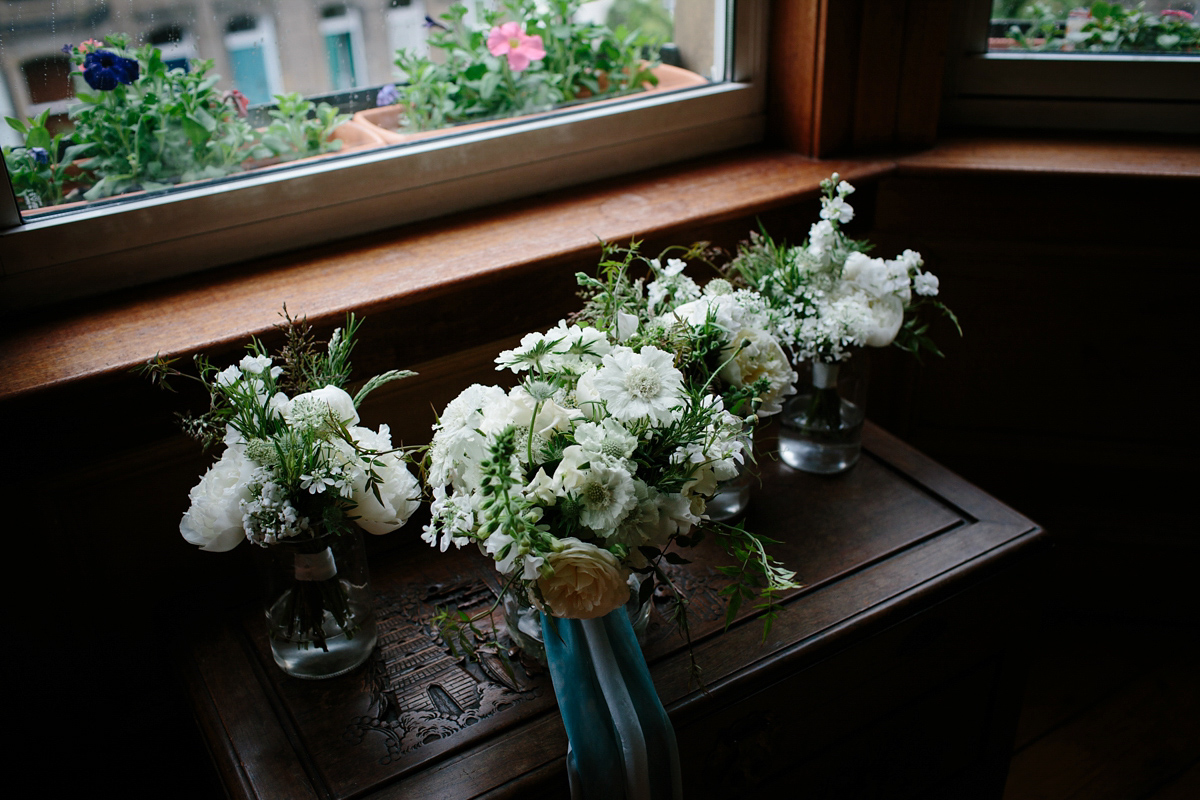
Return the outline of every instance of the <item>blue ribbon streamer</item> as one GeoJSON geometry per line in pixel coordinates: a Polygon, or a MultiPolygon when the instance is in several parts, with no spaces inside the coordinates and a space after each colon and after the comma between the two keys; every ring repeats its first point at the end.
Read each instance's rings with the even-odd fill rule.
{"type": "Polygon", "coordinates": [[[678,753],[673,727],[659,699],[625,609],[620,608],[603,617],[589,620],[542,618],[543,638],[551,677],[569,739],[568,766],[573,800],[682,800],[678,753]]]}

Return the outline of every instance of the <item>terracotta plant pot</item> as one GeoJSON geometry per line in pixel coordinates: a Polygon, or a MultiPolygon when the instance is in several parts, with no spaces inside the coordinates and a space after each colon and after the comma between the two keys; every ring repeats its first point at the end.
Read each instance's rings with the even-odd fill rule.
{"type": "MultiPolygon", "coordinates": [[[[354,121],[370,127],[388,144],[397,144],[422,140],[452,132],[462,132],[511,122],[516,119],[534,119],[552,112],[550,111],[516,117],[465,123],[435,130],[416,132],[404,132],[401,128],[404,107],[401,103],[357,112],[353,117],[354,121]]],[[[651,70],[658,79],[657,87],[648,85],[643,93],[634,94],[588,102],[589,106],[614,103],[632,96],[655,94],[703,85],[710,81],[698,74],[675,66],[661,65],[651,70]]]]}

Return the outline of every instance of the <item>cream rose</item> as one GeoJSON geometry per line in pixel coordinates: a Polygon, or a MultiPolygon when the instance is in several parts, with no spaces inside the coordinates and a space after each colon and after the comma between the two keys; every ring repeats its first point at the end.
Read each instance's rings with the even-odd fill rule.
{"type": "Polygon", "coordinates": [[[796,393],[795,384],[798,376],[791,368],[786,356],[775,338],[765,331],[754,328],[744,328],[735,335],[722,353],[722,358],[729,361],[719,374],[721,378],[736,387],[745,387],[764,377],[769,381],[769,388],[760,399],[762,404],[757,413],[761,419],[782,411],[782,399],[796,393]],[[738,351],[746,341],[746,346],[738,351]]]}
{"type": "Polygon", "coordinates": [[[538,579],[538,586],[545,603],[553,615],[561,618],[590,619],[601,617],[622,606],[629,600],[628,572],[611,553],[575,538],[566,538],[559,541],[561,549],[548,555],[546,562],[552,573],[538,579]]]}

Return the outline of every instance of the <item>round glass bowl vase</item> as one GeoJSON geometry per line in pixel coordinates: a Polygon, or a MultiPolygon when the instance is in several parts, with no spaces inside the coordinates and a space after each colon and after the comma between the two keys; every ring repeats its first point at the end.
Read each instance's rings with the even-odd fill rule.
{"type": "Polygon", "coordinates": [[[377,630],[372,605],[365,551],[361,532],[356,528],[339,534],[327,533],[316,538],[276,543],[265,548],[267,565],[265,612],[270,646],[274,660],[284,672],[297,678],[324,679],[347,673],[366,661],[376,644],[377,630]]]}
{"type": "MultiPolygon", "coordinates": [[[[503,614],[509,637],[527,656],[543,666],[547,663],[541,628],[540,612],[532,606],[523,592],[509,590],[504,592],[502,599],[503,614]]],[[[643,642],[652,606],[652,599],[647,599],[645,603],[639,602],[639,591],[641,576],[632,573],[629,579],[630,599],[624,606],[639,642],[643,642]]]]}
{"type": "Polygon", "coordinates": [[[788,466],[801,471],[820,474],[836,474],[850,469],[859,459],[861,452],[861,435],[865,412],[869,360],[865,352],[857,351],[848,360],[834,363],[813,362],[800,368],[801,387],[805,387],[805,375],[808,375],[807,388],[803,388],[786,402],[780,417],[780,457],[788,466]]]}

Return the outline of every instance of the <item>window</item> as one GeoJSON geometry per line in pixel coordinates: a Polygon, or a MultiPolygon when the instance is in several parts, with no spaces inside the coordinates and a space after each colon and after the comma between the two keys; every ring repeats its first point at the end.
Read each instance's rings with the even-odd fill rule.
{"type": "MultiPolygon", "coordinates": [[[[310,159],[183,186],[100,199],[78,208],[23,216],[1,186],[0,235],[6,304],[12,308],[198,270],[378,229],[747,144],[761,139],[763,126],[763,76],[767,0],[741,0],[735,5],[723,2],[678,4],[674,32],[680,64],[700,74],[695,85],[542,111],[535,116],[455,129],[402,144],[364,146],[334,158],[310,159]]],[[[249,12],[220,20],[197,19],[180,26],[179,44],[193,42],[200,57],[213,59],[220,74],[235,76],[240,90],[252,103],[278,91],[301,91],[349,111],[373,105],[380,75],[393,76],[391,43],[405,39],[405,10],[441,13],[447,4],[438,0],[375,3],[373,20],[351,5],[258,1],[249,12]],[[308,17],[307,27],[290,27],[302,10],[308,17]],[[222,42],[216,54],[205,43],[222,42]],[[336,92],[365,84],[368,90],[336,92]]],[[[662,0],[599,0],[609,21],[621,8],[670,7],[662,0]]],[[[139,19],[104,19],[100,27],[110,32],[139,19]]],[[[79,29],[62,30],[57,39],[86,37],[79,29]]],[[[483,15],[487,5],[474,2],[472,13],[483,15]]],[[[262,120],[266,114],[251,107],[251,119],[262,120]]],[[[18,116],[29,108],[14,100],[18,116]]],[[[53,0],[34,0],[48,9],[53,0]]]]}
{"type": "Polygon", "coordinates": [[[324,41],[329,67],[332,89],[337,90],[348,90],[367,83],[367,72],[361,15],[359,11],[343,5],[333,5],[323,9],[319,29],[324,41]]]}
{"type": "Polygon", "coordinates": [[[248,15],[239,15],[229,20],[223,42],[231,67],[233,83],[246,97],[249,103],[258,105],[269,104],[273,96],[283,91],[280,63],[273,23],[269,17],[259,17],[248,15]]]}
{"type": "MultiPolygon", "coordinates": [[[[1041,2],[1035,15],[1029,3],[1013,3],[1002,0],[971,0],[958,5],[956,49],[948,60],[947,97],[943,122],[956,126],[1087,129],[1179,133],[1200,133],[1200,52],[1136,50],[1110,52],[1097,45],[1096,50],[1081,43],[1087,18],[1077,13],[1070,17],[1074,3],[1041,2]]],[[[1172,4],[1162,2],[1146,3],[1147,14],[1160,13],[1172,4]]],[[[1126,8],[1136,8],[1136,3],[1124,2],[1126,8]]]]}

